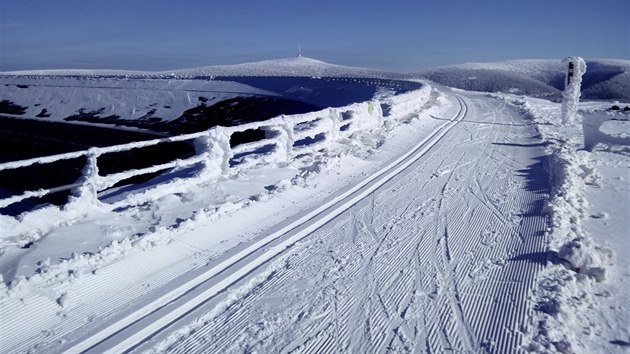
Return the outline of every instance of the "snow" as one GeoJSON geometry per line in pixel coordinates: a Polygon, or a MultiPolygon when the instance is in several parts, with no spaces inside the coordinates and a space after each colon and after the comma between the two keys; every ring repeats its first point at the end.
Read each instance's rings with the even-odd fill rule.
{"type": "MultiPolygon", "coordinates": [[[[324,351],[332,346],[344,351],[396,350],[413,349],[436,352],[448,350],[476,352],[486,348],[503,352],[515,349],[511,343],[518,342],[519,333],[509,334],[501,328],[516,328],[527,312],[521,311],[523,298],[518,295],[528,287],[512,286],[515,278],[526,284],[540,263],[515,260],[519,254],[534,254],[544,241],[525,231],[544,227],[545,219],[536,215],[521,223],[518,208],[528,208],[529,193],[508,196],[505,192],[526,182],[524,176],[514,172],[532,162],[539,148],[528,148],[527,157],[511,154],[520,147],[490,143],[513,141],[516,132],[532,130],[520,124],[518,115],[504,107],[485,115],[475,115],[488,102],[477,97],[466,97],[459,108],[435,115],[435,121],[451,113],[462,119],[470,114],[471,122],[454,124],[426,150],[426,156],[420,156],[394,178],[337,216],[322,228],[294,246],[292,250],[240,283],[228,294],[191,315],[193,322],[148,350],[155,352],[188,350],[199,351],[324,351]],[[509,127],[494,124],[497,118],[506,123],[509,127]],[[479,158],[487,154],[496,155],[496,159],[479,158]],[[515,312],[515,316],[503,316],[505,311],[515,312]],[[491,328],[487,324],[496,321],[500,324],[491,328]],[[218,339],[207,341],[211,333],[218,339]],[[495,312],[497,317],[482,317],[495,312]],[[527,241],[521,244],[519,234],[527,241]],[[509,301],[503,297],[514,294],[509,301]]],[[[529,137],[518,141],[524,144],[533,142],[529,137]]],[[[543,193],[533,193],[534,199],[543,197],[543,193]]]]}
{"type": "Polygon", "coordinates": [[[198,76],[295,76],[318,77],[356,77],[363,78],[384,77],[389,78],[393,76],[401,78],[401,74],[389,73],[374,69],[350,67],[326,63],[321,61],[303,56],[289,58],[265,60],[256,62],[231,65],[221,65],[209,66],[191,69],[174,70],[158,72],[111,70],[77,70],[69,69],[1,72],[0,75],[39,76],[108,76],[186,78],[198,76]]]}
{"type": "Polygon", "coordinates": [[[234,82],[222,81],[143,79],[112,79],[81,77],[53,77],[45,76],[36,78],[14,77],[0,78],[0,98],[27,108],[24,117],[34,118],[46,108],[47,120],[61,121],[80,112],[97,112],[102,117],[115,116],[127,119],[140,119],[144,117],[158,117],[165,121],[169,121],[179,117],[185,110],[198,106],[200,95],[209,100],[204,103],[210,105],[229,98],[259,96],[278,96],[278,94],[234,82]]]}
{"type": "MultiPolygon", "coordinates": [[[[189,165],[178,160],[162,175],[144,184],[101,190],[116,180],[140,172],[131,170],[117,176],[99,176],[96,163],[88,164],[75,198],[66,207],[43,207],[15,218],[1,215],[0,304],[4,330],[0,333],[0,352],[114,351],[183,352],[377,351],[474,352],[624,352],[630,343],[629,317],[630,249],[628,242],[630,200],[627,113],[607,110],[614,102],[580,102],[574,125],[561,125],[561,104],[526,95],[512,84],[527,74],[536,97],[545,96],[544,79],[563,74],[559,61],[517,61],[487,64],[466,64],[449,73],[476,71],[464,77],[467,81],[505,80],[506,93],[474,93],[433,85],[403,94],[383,89],[368,101],[229,128],[220,127],[179,138],[195,141],[197,154],[189,165]],[[230,133],[259,127],[267,133],[264,141],[229,147],[230,133]]],[[[174,72],[179,78],[188,75],[362,75],[365,71],[334,66],[305,57],[235,66],[174,72]]],[[[187,103],[183,92],[199,82],[180,78],[181,92],[165,79],[131,80],[125,84],[97,77],[93,81],[106,86],[102,92],[122,108],[126,100],[114,92],[132,92],[131,84],[157,91],[162,84],[187,103]]],[[[93,156],[157,143],[152,141],[72,153],[93,156]]],[[[266,94],[253,87],[229,82],[243,94],[266,94]]],[[[0,165],[0,169],[48,161],[50,157],[0,165]]],[[[87,78],[54,78],[54,82],[80,83],[87,78]]],[[[598,60],[600,65],[623,67],[627,62],[598,60]]],[[[41,72],[46,75],[73,75],[79,72],[41,72]]]]}
{"type": "MultiPolygon", "coordinates": [[[[255,174],[249,175],[245,169],[223,183],[196,184],[188,185],[189,192],[178,196],[150,197],[151,206],[143,204],[103,217],[102,211],[88,213],[80,222],[64,227],[57,227],[34,247],[28,249],[29,256],[22,256],[20,274],[30,274],[29,278],[13,281],[9,292],[11,299],[17,299],[30,293],[29,289],[47,286],[70,286],[76,277],[83,279],[93,273],[100,275],[102,267],[113,266],[112,261],[120,261],[147,250],[174,242],[173,237],[186,230],[195,229],[211,220],[223,217],[250,205],[262,202],[289,186],[295,185],[293,193],[298,192],[293,198],[304,204],[304,192],[316,193],[315,202],[331,192],[330,188],[339,182],[338,177],[329,182],[332,186],[321,190],[308,187],[304,179],[311,175],[317,175],[329,163],[312,153],[299,159],[285,168],[286,172],[271,170],[270,179],[262,178],[264,170],[257,169],[255,174]],[[55,245],[74,244],[75,253],[69,257],[59,253],[49,254],[52,259],[67,259],[59,263],[47,263],[46,267],[29,268],[43,256],[41,252],[50,252],[55,245]],[[89,252],[85,245],[93,241],[108,242],[112,237],[116,239],[99,251],[93,249],[89,252]],[[144,237],[127,237],[142,230],[141,220],[149,221],[144,237]],[[183,208],[192,213],[189,219],[181,220],[183,208]],[[180,210],[175,215],[168,217],[163,211],[180,210]],[[137,213],[144,209],[148,218],[137,213]],[[215,206],[208,205],[208,201],[215,199],[215,206]],[[84,238],[86,234],[94,238],[84,238]],[[83,243],[76,243],[83,238],[83,243]]],[[[370,139],[359,131],[354,131],[355,137],[336,147],[346,163],[377,167],[379,163],[368,163],[352,156],[356,154],[369,154],[372,139],[380,140],[378,133],[370,139]]],[[[208,239],[218,252],[227,246],[220,246],[221,238],[208,239]]],[[[351,178],[351,170],[347,170],[345,179],[351,178]]],[[[237,240],[229,240],[232,246],[241,242],[237,240]]],[[[331,152],[333,161],[337,158],[335,152],[331,152]]],[[[268,224],[263,220],[259,220],[260,224],[268,224]]],[[[241,224],[236,222],[230,229],[241,224]]],[[[280,210],[276,207],[271,212],[280,210]]]]}
{"type": "Polygon", "coordinates": [[[534,330],[529,333],[529,350],[536,352],[594,352],[598,351],[623,352],[630,334],[627,324],[630,320],[627,309],[630,277],[627,258],[628,248],[628,201],[630,197],[630,188],[626,182],[630,166],[630,160],[626,152],[627,146],[616,144],[629,142],[617,140],[602,133],[598,135],[599,141],[592,141],[594,134],[588,132],[601,125],[602,121],[623,117],[623,113],[612,114],[606,111],[613,103],[582,103],[577,117],[583,124],[566,127],[561,125],[560,109],[557,104],[525,97],[501,96],[531,116],[537,122],[539,132],[549,144],[547,148],[551,157],[549,166],[554,188],[548,207],[553,215],[548,248],[556,260],[542,272],[534,296],[538,311],[532,320],[534,330]]]}
{"type": "MultiPolygon", "coordinates": [[[[496,92],[517,94],[560,101],[565,84],[566,66],[558,59],[544,59],[536,60],[514,60],[486,63],[469,63],[438,67],[421,71],[411,76],[427,79],[438,83],[471,91],[496,92]]],[[[630,100],[630,61],[619,59],[587,59],[586,64],[589,68],[583,77],[582,90],[582,99],[605,100],[630,100]]]]}

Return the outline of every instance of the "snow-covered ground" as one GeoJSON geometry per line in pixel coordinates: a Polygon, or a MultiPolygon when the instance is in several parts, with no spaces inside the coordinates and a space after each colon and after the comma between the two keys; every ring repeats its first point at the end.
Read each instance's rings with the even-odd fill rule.
{"type": "Polygon", "coordinates": [[[541,274],[533,298],[539,310],[533,318],[529,349],[535,351],[586,352],[626,352],[630,344],[630,264],[627,259],[630,255],[629,233],[630,187],[627,182],[630,177],[629,130],[630,112],[610,111],[613,102],[585,102],[580,105],[579,121],[570,126],[561,126],[560,105],[526,97],[500,96],[532,117],[539,127],[539,132],[548,143],[547,150],[550,157],[550,170],[553,189],[549,205],[552,221],[549,241],[550,263],[541,274]]]}
{"type": "MultiPolygon", "coordinates": [[[[176,169],[158,178],[167,187],[155,188],[155,182],[101,192],[99,204],[78,202],[64,209],[46,207],[14,220],[2,219],[0,268],[6,287],[0,289],[0,352],[105,352],[326,352],[330,351],[461,352],[626,352],[630,345],[629,313],[630,255],[628,215],[630,167],[628,113],[608,111],[613,102],[584,102],[580,107],[581,118],[574,126],[560,126],[560,104],[526,96],[474,93],[426,85],[419,92],[397,95],[380,92],[373,100],[349,109],[358,121],[380,118],[345,136],[327,140],[288,161],[263,158],[264,163],[231,166],[229,173],[203,180],[192,167],[176,169]]],[[[240,70],[275,71],[268,62],[260,67],[244,65],[240,70]]],[[[296,70],[295,60],[279,66],[279,70],[296,70]]],[[[304,71],[326,65],[302,61],[304,71]]]]}
{"type": "Polygon", "coordinates": [[[137,80],[66,77],[16,78],[0,78],[3,87],[0,90],[0,98],[26,108],[23,114],[11,116],[18,117],[22,116],[44,120],[58,121],[77,114],[82,110],[86,112],[98,111],[98,115],[105,117],[113,115],[127,119],[147,119],[157,117],[169,121],[179,117],[184,111],[202,103],[210,105],[223,100],[239,97],[263,96],[278,96],[277,94],[234,82],[190,80],[137,80]],[[200,101],[200,97],[206,101],[200,101]]]}

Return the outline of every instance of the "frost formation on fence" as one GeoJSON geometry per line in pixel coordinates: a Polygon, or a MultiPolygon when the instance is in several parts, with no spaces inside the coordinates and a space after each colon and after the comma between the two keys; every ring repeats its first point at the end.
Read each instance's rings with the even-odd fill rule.
{"type": "Polygon", "coordinates": [[[92,204],[99,204],[98,193],[113,186],[119,182],[137,176],[177,168],[200,165],[196,178],[211,180],[230,176],[238,165],[239,170],[264,166],[275,166],[286,163],[299,156],[325,151],[331,144],[346,139],[350,139],[358,132],[371,130],[382,126],[385,121],[400,119],[420,109],[427,101],[431,92],[431,86],[424,84],[420,89],[395,96],[363,102],[337,108],[329,108],[315,112],[292,115],[284,115],[260,122],[256,122],[230,127],[217,126],[203,132],[99,148],[91,148],[87,150],[0,164],[0,171],[16,169],[38,164],[44,164],[86,156],[87,160],[80,179],[76,183],[55,188],[32,191],[0,200],[0,209],[32,197],[41,197],[51,193],[66,190],[73,190],[73,200],[79,200],[92,204]],[[170,142],[181,142],[190,141],[194,142],[197,154],[189,158],[176,160],[158,165],[101,176],[98,170],[98,158],[105,154],[128,151],[170,142]],[[264,139],[231,147],[230,138],[235,133],[244,132],[249,130],[258,130],[264,132],[264,139]]]}

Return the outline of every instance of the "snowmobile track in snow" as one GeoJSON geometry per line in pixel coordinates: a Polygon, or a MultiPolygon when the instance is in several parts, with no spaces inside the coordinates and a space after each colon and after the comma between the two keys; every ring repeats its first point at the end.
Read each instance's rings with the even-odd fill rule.
{"type": "Polygon", "coordinates": [[[468,107],[465,98],[455,96],[460,107],[455,117],[445,122],[407,153],[381,170],[350,189],[279,230],[265,237],[215,266],[183,285],[163,295],[159,298],[95,333],[89,335],[65,350],[69,353],[94,352],[125,352],[132,349],[213,297],[229,288],[233,284],[328,222],[365,198],[396,176],[424,155],[454,127],[466,117],[468,107]]]}

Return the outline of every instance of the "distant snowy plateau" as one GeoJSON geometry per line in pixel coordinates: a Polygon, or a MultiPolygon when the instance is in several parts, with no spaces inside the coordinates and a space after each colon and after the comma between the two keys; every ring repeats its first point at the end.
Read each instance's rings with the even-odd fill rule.
{"type": "Polygon", "coordinates": [[[563,125],[560,115],[566,71],[562,60],[524,60],[444,66],[415,73],[398,73],[335,65],[304,57],[163,72],[100,70],[47,70],[0,73],[0,353],[316,353],[339,352],[368,353],[630,353],[630,60],[588,59],[576,121],[563,125]]]}

